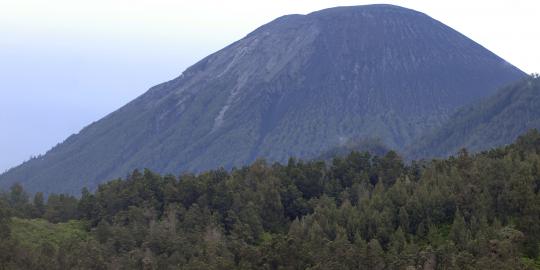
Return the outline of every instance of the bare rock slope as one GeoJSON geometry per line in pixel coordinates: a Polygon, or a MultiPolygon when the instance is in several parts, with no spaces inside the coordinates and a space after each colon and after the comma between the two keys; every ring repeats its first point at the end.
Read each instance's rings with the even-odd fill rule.
{"type": "Polygon", "coordinates": [[[257,29],[240,40],[205,58],[186,70],[178,78],[156,86],[128,104],[72,136],[40,157],[29,161],[0,176],[0,185],[5,187],[16,181],[21,182],[31,191],[62,192],[78,193],[83,186],[94,188],[100,183],[125,174],[135,168],[149,168],[162,173],[175,173],[241,165],[260,157],[280,162],[291,156],[306,158],[314,157],[353,138],[378,138],[390,148],[401,150],[424,130],[437,126],[459,107],[491,94],[500,86],[524,76],[523,72],[463,35],[422,13],[391,5],[370,5],[327,9],[306,15],[290,15],[279,18],[257,29]]]}

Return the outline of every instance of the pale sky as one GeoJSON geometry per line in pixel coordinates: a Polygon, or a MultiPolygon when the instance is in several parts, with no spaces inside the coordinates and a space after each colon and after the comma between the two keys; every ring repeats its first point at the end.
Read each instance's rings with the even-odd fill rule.
{"type": "Polygon", "coordinates": [[[241,38],[259,26],[279,16],[294,13],[305,14],[316,10],[337,6],[383,3],[394,4],[421,11],[459,31],[528,73],[540,72],[540,0],[444,1],[422,0],[394,1],[286,0],[256,1],[221,1],[199,0],[195,1],[149,0],[0,0],[0,137],[0,172],[19,164],[31,156],[43,153],[83,127],[113,111],[143,93],[151,86],[172,79],[201,58],[241,38]]]}

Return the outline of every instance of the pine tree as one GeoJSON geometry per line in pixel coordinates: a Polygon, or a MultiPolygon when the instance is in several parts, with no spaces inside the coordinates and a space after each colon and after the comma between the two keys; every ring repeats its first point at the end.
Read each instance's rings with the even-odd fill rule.
{"type": "Polygon", "coordinates": [[[460,210],[458,209],[455,214],[454,219],[449,235],[449,239],[455,243],[456,245],[462,249],[464,249],[468,243],[470,235],[463,216],[462,215],[460,210]]]}
{"type": "Polygon", "coordinates": [[[406,232],[409,232],[410,224],[409,220],[409,216],[406,209],[404,207],[400,207],[399,209],[398,216],[398,224],[400,228],[406,232]]]}
{"type": "Polygon", "coordinates": [[[79,201],[77,206],[77,210],[79,214],[80,217],[87,220],[90,220],[97,215],[97,202],[94,195],[89,192],[87,188],[83,188],[80,200],[79,201]]]}
{"type": "Polygon", "coordinates": [[[385,269],[385,256],[384,251],[381,246],[378,240],[377,239],[373,239],[368,243],[367,250],[367,258],[368,262],[367,264],[370,270],[371,269],[376,270],[380,270],[385,269]]]}
{"type": "Polygon", "coordinates": [[[103,220],[97,225],[96,230],[96,236],[97,240],[101,243],[106,243],[108,239],[112,236],[112,232],[111,225],[105,220],[103,220]]]}
{"type": "Polygon", "coordinates": [[[10,228],[9,224],[11,219],[11,213],[2,199],[0,197],[0,243],[9,237],[10,233],[10,228]]]}
{"type": "Polygon", "coordinates": [[[15,210],[13,215],[20,217],[28,217],[30,214],[30,206],[28,205],[29,197],[20,184],[17,183],[11,186],[10,191],[8,198],[8,202],[10,207],[15,210]]]}
{"type": "Polygon", "coordinates": [[[38,192],[34,195],[33,204],[33,210],[34,208],[33,218],[40,218],[44,215],[45,211],[45,207],[44,196],[42,192],[38,192]]]}

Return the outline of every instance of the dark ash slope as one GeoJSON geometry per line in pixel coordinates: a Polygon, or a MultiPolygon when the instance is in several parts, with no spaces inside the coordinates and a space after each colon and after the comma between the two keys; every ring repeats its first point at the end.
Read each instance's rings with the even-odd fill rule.
{"type": "Polygon", "coordinates": [[[20,181],[30,190],[77,193],[83,185],[94,189],[97,184],[115,177],[121,177],[134,168],[147,167],[161,173],[178,173],[185,170],[195,171],[222,166],[228,167],[245,164],[259,157],[280,161],[292,156],[303,158],[312,157],[354,138],[379,138],[389,147],[400,150],[422,131],[438,125],[459,107],[493,93],[497,87],[524,76],[521,71],[468,38],[422,13],[390,5],[365,6],[332,8],[307,15],[290,15],[279,18],[259,28],[242,39],[205,58],[185,71],[180,77],[157,86],[117,111],[90,125],[41,157],[29,161],[0,176],[1,187],[20,181]]]}

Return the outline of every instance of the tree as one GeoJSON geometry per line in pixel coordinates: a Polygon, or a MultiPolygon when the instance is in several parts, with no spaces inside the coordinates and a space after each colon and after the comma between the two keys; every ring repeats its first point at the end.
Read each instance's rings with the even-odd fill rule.
{"type": "Polygon", "coordinates": [[[101,243],[106,243],[111,236],[112,236],[112,232],[111,225],[105,220],[101,220],[95,229],[95,235],[97,240],[101,243]]]}
{"type": "Polygon", "coordinates": [[[40,218],[44,215],[46,208],[44,200],[44,196],[42,192],[38,192],[34,195],[33,204],[33,209],[34,209],[33,213],[33,217],[36,218],[40,218]]]}
{"type": "Polygon", "coordinates": [[[97,208],[97,202],[95,196],[89,192],[87,188],[83,188],[80,200],[79,201],[77,207],[77,211],[79,215],[79,217],[88,220],[96,220],[98,219],[97,214],[98,209],[97,208]]]}
{"type": "Polygon", "coordinates": [[[466,225],[463,215],[462,215],[460,210],[458,209],[455,214],[454,220],[449,234],[449,239],[453,241],[456,245],[462,249],[464,249],[468,243],[470,234],[466,225]]]}
{"type": "Polygon", "coordinates": [[[378,173],[379,177],[383,182],[386,187],[392,186],[404,170],[404,165],[402,160],[400,156],[394,151],[389,151],[384,157],[379,160],[378,169],[378,173]]]}
{"type": "Polygon", "coordinates": [[[22,185],[16,183],[10,187],[10,192],[8,198],[8,202],[10,207],[15,210],[14,215],[21,217],[26,217],[30,215],[30,208],[28,204],[29,198],[28,194],[23,189],[22,185]]]}
{"type": "Polygon", "coordinates": [[[6,203],[1,199],[0,200],[0,243],[9,237],[10,233],[10,226],[9,226],[11,218],[11,212],[7,207],[6,203]]]}
{"type": "Polygon", "coordinates": [[[409,232],[410,224],[409,220],[409,216],[406,209],[404,207],[400,207],[399,209],[398,216],[398,223],[399,227],[403,229],[405,232],[409,232]]]}
{"type": "Polygon", "coordinates": [[[21,185],[15,185],[6,193],[0,192],[0,269],[123,269],[170,269],[469,269],[527,269],[533,266],[539,251],[540,235],[540,196],[538,191],[540,160],[540,136],[523,137],[518,144],[474,155],[462,152],[459,157],[407,165],[403,164],[394,152],[381,158],[359,153],[336,159],[329,165],[319,162],[290,161],[287,166],[277,164],[269,165],[262,161],[233,171],[217,170],[194,175],[183,175],[178,182],[173,176],[162,177],[147,170],[142,174],[136,171],[125,180],[119,179],[100,185],[95,193],[83,188],[80,199],[66,195],[51,194],[45,205],[43,195],[37,192],[31,205],[21,185]],[[45,240],[51,243],[31,248],[18,242],[26,231],[12,226],[18,222],[30,226],[43,220],[20,220],[29,217],[39,217],[41,212],[49,221],[67,223],[42,226],[47,235],[39,239],[41,233],[34,234],[29,239],[45,240]],[[10,236],[10,229],[18,233],[10,236]]]}
{"type": "Polygon", "coordinates": [[[0,197],[0,269],[10,269],[9,265],[14,259],[14,243],[12,239],[10,239],[11,230],[10,226],[11,218],[11,212],[6,202],[0,197]]]}
{"type": "Polygon", "coordinates": [[[386,269],[385,268],[385,262],[384,258],[385,254],[378,240],[377,239],[373,239],[368,243],[367,250],[367,256],[368,262],[367,264],[369,269],[378,270],[386,269]]]}
{"type": "Polygon", "coordinates": [[[46,209],[43,217],[53,223],[64,222],[68,221],[68,220],[77,218],[77,199],[72,196],[63,194],[59,195],[51,194],[48,199],[46,209]]]}
{"type": "MultiPolygon", "coordinates": [[[[526,236],[522,244],[523,253],[530,258],[538,258],[540,254],[540,204],[531,202],[528,206],[526,206],[520,218],[518,227],[521,231],[525,232],[526,236]]],[[[536,201],[540,200],[540,195],[536,195],[536,201]]]]}

